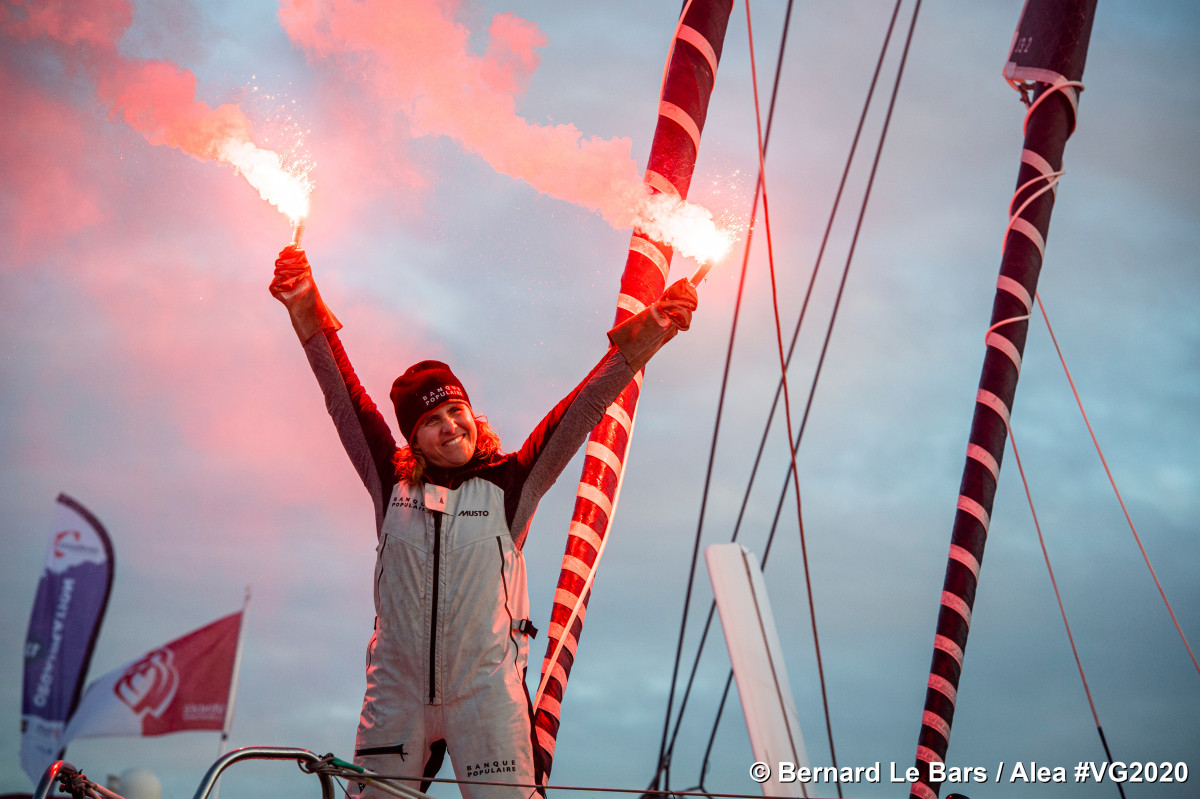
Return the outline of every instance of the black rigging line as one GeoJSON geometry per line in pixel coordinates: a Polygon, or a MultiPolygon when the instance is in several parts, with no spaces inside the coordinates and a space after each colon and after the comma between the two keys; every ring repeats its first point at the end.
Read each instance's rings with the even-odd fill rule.
{"type": "MultiPolygon", "coordinates": [[[[674,699],[682,656],[682,651],[705,515],[733,352],[748,264],[754,222],[763,183],[763,176],[760,168],[751,210],[747,235],[718,402],[717,410],[703,489],[696,536],[693,549],[667,706],[657,768],[648,790],[656,790],[661,776],[668,791],[670,760],[679,729],[678,722],[670,738],[669,747],[667,742],[674,699]]],[[[789,0],[785,14],[766,126],[762,146],[765,155],[771,131],[793,5],[793,0],[789,0]]],[[[680,706],[678,719],[682,720],[695,676],[694,665],[680,706]]],[[[706,635],[712,616],[712,608],[705,626],[706,635]]]]}
{"type": "MultiPolygon", "coordinates": [[[[830,213],[809,284],[793,334],[785,362],[789,366],[830,237],[864,125],[872,100],[902,0],[897,0],[881,49],[839,185],[830,213]]],[[[782,377],[775,394],[754,461],[747,487],[736,521],[731,541],[736,541],[767,440],[783,387],[782,377]]],[[[715,602],[710,604],[709,612],[698,648],[692,671],[693,678],[710,629],[716,606],[715,602]]],[[[715,723],[702,765],[701,786],[715,739],[716,727],[715,723]]],[[[727,679],[717,716],[719,722],[733,677],[731,671],[727,679]]],[[[773,538],[774,526],[763,554],[761,565],[765,568],[773,538]]],[[[798,447],[804,429],[803,424],[796,442],[798,447]]],[[[681,716],[677,722],[676,733],[682,720],[681,716]]],[[[777,506],[776,523],[780,513],[777,506]]]]}
{"type": "MultiPolygon", "coordinates": [[[[789,364],[797,342],[800,329],[813,291],[813,287],[829,240],[832,227],[848,177],[848,173],[852,163],[882,66],[902,0],[897,0],[874,73],[853,142],[827,225],[798,321],[789,348],[784,368],[789,364]]],[[[673,699],[678,675],[679,660],[687,614],[694,577],[695,565],[703,523],[705,508],[711,480],[711,474],[715,453],[716,439],[718,434],[733,346],[747,265],[750,241],[748,236],[731,333],[720,397],[716,424],[704,488],[698,530],[693,552],[692,579],[689,579],[688,590],[676,659],[675,670],[672,681],[670,699],[673,699]]],[[[710,607],[698,648],[696,658],[693,664],[669,746],[665,745],[666,739],[666,728],[664,728],[664,745],[660,750],[659,768],[652,785],[656,785],[660,774],[666,772],[669,780],[669,759],[679,732],[688,697],[695,677],[701,652],[705,644],[715,610],[715,602],[710,607]]],[[[781,378],[752,469],[746,493],[739,511],[731,541],[736,541],[748,502],[750,491],[753,485],[773,417],[778,404],[783,382],[781,378]]],[[[770,133],[778,91],[784,49],[792,6],[789,1],[774,83],[764,142],[764,152],[770,133]]],[[[732,681],[732,672],[727,679],[701,768],[699,787],[703,789],[704,778],[709,764],[716,733],[732,681]]],[[[783,500],[781,497],[770,536],[761,562],[765,568],[783,500]]],[[[812,395],[815,391],[816,379],[814,381],[796,445],[799,445],[811,409],[812,395]]],[[[761,183],[761,178],[756,184],[756,191],[752,213],[756,212],[761,183]]],[[[915,25],[917,10],[914,10],[913,21],[910,27],[908,43],[911,43],[912,30],[915,25]]],[[[898,89],[900,76],[898,75],[892,98],[892,105],[894,105],[895,94],[898,89]]],[[[861,229],[862,214],[865,210],[866,202],[865,197],[859,219],[859,229],[861,229]]],[[[832,330],[833,319],[826,334],[826,345],[832,330]]],[[[669,703],[667,714],[667,725],[669,726],[671,709],[669,703]]],[[[886,129],[886,125],[879,145],[881,151],[886,129]]],[[[875,163],[877,167],[880,152],[877,151],[875,163]]],[[[909,49],[906,43],[905,57],[909,49]]],[[[892,106],[889,105],[889,121],[892,106]]],[[[849,269],[849,257],[845,270],[849,269]]],[[[903,70],[903,60],[900,69],[901,75],[903,70]]],[[[791,476],[791,465],[787,477],[791,476]]],[[[872,169],[872,181],[875,174],[872,169]]],[[[842,282],[844,288],[845,273],[842,282]]],[[[786,494],[786,479],[784,491],[786,494]]]]}
{"type": "MultiPolygon", "coordinates": [[[[917,0],[914,9],[884,122],[875,154],[870,175],[864,194],[846,262],[844,266],[840,284],[833,311],[827,329],[820,357],[814,375],[805,410],[796,440],[796,447],[798,448],[808,421],[816,388],[838,311],[859,235],[883,149],[911,44],[914,31],[922,0],[917,0]]],[[[791,479],[794,462],[789,464],[776,509],[775,515],[762,558],[762,568],[765,569],[783,505],[786,498],[789,480],[791,479]]],[[[732,672],[730,672],[713,726],[701,771],[702,776],[707,769],[710,755],[732,681],[732,672]]],[[[851,150],[850,160],[852,158],[867,111],[879,72],[879,64],[876,71],[855,137],[854,145],[851,150]]],[[[897,0],[893,13],[892,21],[880,55],[880,65],[886,51],[899,8],[903,0],[897,0]]],[[[839,200],[850,164],[848,159],[838,193],[839,200]]],[[[825,236],[827,241],[833,220],[831,215],[825,236]]],[[[800,324],[803,318],[803,310],[795,332],[798,336],[800,324]]],[[[751,486],[748,486],[746,496],[743,502],[743,509],[748,498],[751,486]]],[[[780,387],[776,394],[776,404],[782,387],[782,379],[780,387]]],[[[824,240],[820,251],[823,253],[825,248],[824,240]]],[[[775,403],[772,407],[772,418],[775,408],[775,403]]],[[[768,418],[768,429],[771,422],[768,418]]],[[[834,214],[837,207],[835,201],[834,214]]],[[[795,338],[793,338],[793,348],[795,343],[795,338]]],[[[755,470],[758,464],[756,459],[755,470]]],[[[764,442],[766,436],[764,430],[764,442]]],[[[760,456],[762,450],[760,444],[760,456]]],[[[741,519],[739,513],[739,525],[741,519]]],[[[710,621],[712,613],[710,609],[710,621]]]]}

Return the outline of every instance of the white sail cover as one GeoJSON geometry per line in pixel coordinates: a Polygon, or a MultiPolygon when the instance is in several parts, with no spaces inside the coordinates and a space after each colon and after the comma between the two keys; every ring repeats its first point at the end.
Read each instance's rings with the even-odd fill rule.
{"type": "Polygon", "coordinates": [[[751,552],[736,543],[711,545],[705,549],[705,556],[749,734],[754,760],[770,766],[770,778],[761,784],[764,795],[808,797],[805,784],[799,781],[780,781],[781,762],[806,770],[809,765],[771,608],[757,559],[751,552]]]}

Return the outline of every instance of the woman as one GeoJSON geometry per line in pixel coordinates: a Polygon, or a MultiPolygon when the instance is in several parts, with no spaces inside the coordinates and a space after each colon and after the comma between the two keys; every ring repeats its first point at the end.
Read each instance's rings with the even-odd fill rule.
{"type": "MultiPolygon", "coordinates": [[[[515,784],[510,787],[461,784],[464,797],[529,797],[543,778],[533,739],[532,710],[525,684],[529,640],[536,632],[529,620],[523,548],[536,505],[612,402],[661,345],[688,326],[698,298],[686,279],[671,286],[659,301],[608,333],[612,345],[586,378],[544,418],[517,451],[505,454],[485,419],[475,416],[465,388],[446,364],[435,360],[416,363],[395,380],[390,394],[399,429],[409,446],[398,447],[386,422],[357,379],[336,333],[341,326],[318,295],[304,251],[290,246],[280,253],[270,291],[287,307],[345,449],[374,502],[378,544],[375,578],[376,623],[367,654],[367,687],[356,740],[355,762],[378,774],[403,776],[424,791],[449,750],[457,779],[515,784]]],[[[367,797],[378,792],[360,782],[357,794],[367,797]]]]}

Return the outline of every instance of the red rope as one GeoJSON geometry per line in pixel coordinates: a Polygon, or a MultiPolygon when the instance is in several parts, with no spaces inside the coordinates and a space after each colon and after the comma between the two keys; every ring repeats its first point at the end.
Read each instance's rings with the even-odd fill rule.
{"type": "MultiPolygon", "coordinates": [[[[798,477],[796,446],[794,441],[787,376],[787,363],[783,341],[774,263],[767,187],[765,179],[765,158],[750,9],[749,2],[745,2],[748,41],[755,112],[757,149],[760,170],[759,175],[774,317],[780,366],[788,443],[791,461],[791,474],[794,492],[804,573],[817,666],[832,764],[837,775],[837,764],[825,678],[821,653],[802,510],[801,496],[798,477]]],[[[837,783],[838,797],[843,796],[839,777],[837,783]]]]}

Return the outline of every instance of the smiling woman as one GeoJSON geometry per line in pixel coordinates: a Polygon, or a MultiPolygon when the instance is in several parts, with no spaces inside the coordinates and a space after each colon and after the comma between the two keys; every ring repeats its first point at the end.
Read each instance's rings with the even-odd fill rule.
{"type": "MultiPolygon", "coordinates": [[[[270,291],[287,307],[344,446],[373,500],[378,538],[375,584],[376,625],[368,647],[367,686],[356,739],[355,762],[425,791],[449,751],[459,781],[481,776],[491,783],[487,797],[528,797],[531,788],[544,783],[545,769],[533,740],[533,711],[525,686],[529,639],[537,633],[530,621],[523,548],[537,504],[613,401],[663,343],[688,326],[696,301],[695,289],[685,279],[675,284],[657,301],[609,333],[612,344],[586,378],[542,419],[518,450],[502,455],[498,438],[482,418],[475,418],[466,389],[445,362],[426,360],[413,365],[394,381],[390,394],[399,427],[409,446],[398,447],[387,424],[357,379],[336,332],[341,326],[320,298],[304,251],[291,245],[280,253],[270,291]],[[497,770],[480,771],[479,763],[502,764],[497,770]]],[[[379,790],[361,783],[351,795],[374,796],[379,790]]],[[[462,782],[464,797],[480,796],[482,788],[462,782]]]]}
{"type": "Polygon", "coordinates": [[[395,380],[390,394],[403,435],[411,445],[398,450],[395,460],[398,478],[414,484],[420,484],[427,463],[444,468],[463,467],[477,454],[482,458],[489,458],[499,452],[499,439],[483,419],[475,419],[466,391],[447,365],[438,361],[423,361],[414,365],[395,380]]]}
{"type": "Polygon", "coordinates": [[[425,415],[419,423],[416,434],[418,452],[425,454],[434,465],[446,468],[465,465],[474,454],[478,429],[467,404],[460,402],[450,402],[425,415]]]}

